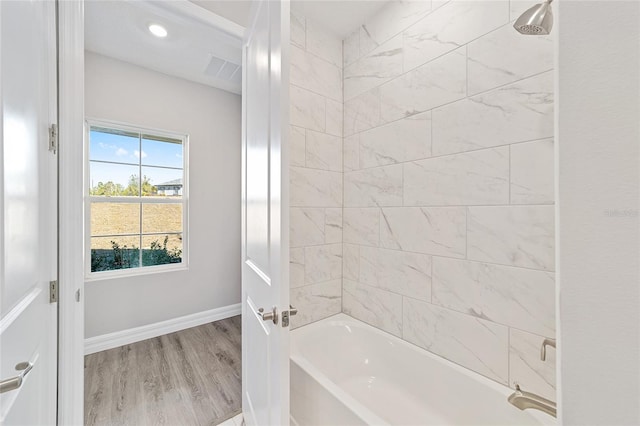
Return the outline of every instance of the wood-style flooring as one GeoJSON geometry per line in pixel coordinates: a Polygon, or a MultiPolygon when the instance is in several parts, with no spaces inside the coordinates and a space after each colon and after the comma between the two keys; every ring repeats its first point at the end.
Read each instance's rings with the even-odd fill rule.
{"type": "Polygon", "coordinates": [[[85,425],[166,425],[170,426],[187,425],[216,425],[236,415],[241,409],[241,325],[240,316],[231,318],[85,356],[85,425]]]}

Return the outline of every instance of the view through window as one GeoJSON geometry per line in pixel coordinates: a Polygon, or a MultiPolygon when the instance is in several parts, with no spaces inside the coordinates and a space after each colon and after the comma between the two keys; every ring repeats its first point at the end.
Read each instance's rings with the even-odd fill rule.
{"type": "Polygon", "coordinates": [[[185,263],[185,216],[187,197],[185,174],[185,137],[132,128],[93,123],[89,128],[88,213],[90,260],[90,273],[185,263]]]}

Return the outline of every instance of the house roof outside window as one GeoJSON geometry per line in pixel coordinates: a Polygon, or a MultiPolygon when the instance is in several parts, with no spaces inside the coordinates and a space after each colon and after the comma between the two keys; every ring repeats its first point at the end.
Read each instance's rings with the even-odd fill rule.
{"type": "Polygon", "coordinates": [[[158,185],[155,186],[159,189],[173,188],[177,187],[179,188],[183,186],[183,179],[181,178],[177,179],[158,184],[158,185]]]}

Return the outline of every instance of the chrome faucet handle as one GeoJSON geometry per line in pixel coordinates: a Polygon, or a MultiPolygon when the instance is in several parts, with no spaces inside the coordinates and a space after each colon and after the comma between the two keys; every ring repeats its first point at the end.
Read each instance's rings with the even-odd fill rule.
{"type": "Polygon", "coordinates": [[[546,347],[549,346],[556,348],[556,340],[554,339],[545,338],[542,343],[540,356],[542,361],[546,361],[546,347]]]}

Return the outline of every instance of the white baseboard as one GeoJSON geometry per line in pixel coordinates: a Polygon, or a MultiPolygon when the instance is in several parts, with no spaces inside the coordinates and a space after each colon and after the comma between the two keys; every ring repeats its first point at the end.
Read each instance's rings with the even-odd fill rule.
{"type": "Polygon", "coordinates": [[[241,311],[241,304],[236,304],[188,315],[165,321],[106,334],[85,339],[85,355],[86,355],[152,338],[230,317],[240,315],[241,311]]]}

